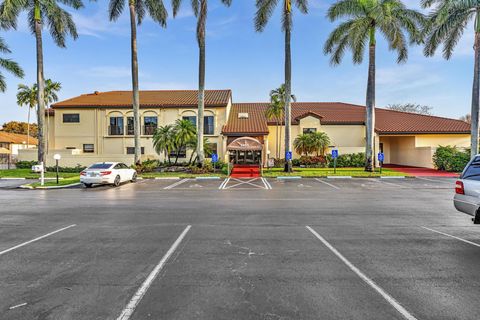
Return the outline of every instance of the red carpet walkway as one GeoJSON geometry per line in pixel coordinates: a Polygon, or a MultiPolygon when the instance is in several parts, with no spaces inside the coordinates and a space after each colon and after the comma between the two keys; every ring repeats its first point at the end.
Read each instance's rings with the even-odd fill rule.
{"type": "Polygon", "coordinates": [[[261,174],[260,169],[258,165],[234,165],[230,176],[234,178],[252,178],[261,177],[261,174]]]}
{"type": "Polygon", "coordinates": [[[450,172],[436,170],[436,169],[423,168],[419,167],[413,167],[405,166],[390,164],[386,164],[382,167],[387,168],[395,171],[402,172],[408,174],[412,176],[425,177],[453,177],[455,178],[459,176],[459,174],[450,172]]]}

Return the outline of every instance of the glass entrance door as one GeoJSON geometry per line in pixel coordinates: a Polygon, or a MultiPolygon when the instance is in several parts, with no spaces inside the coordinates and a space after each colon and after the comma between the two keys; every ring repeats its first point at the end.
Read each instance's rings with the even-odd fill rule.
{"type": "Polygon", "coordinates": [[[234,163],[234,164],[247,165],[256,165],[260,163],[262,158],[262,152],[260,151],[242,151],[236,150],[238,151],[231,151],[230,154],[230,161],[234,163]]]}

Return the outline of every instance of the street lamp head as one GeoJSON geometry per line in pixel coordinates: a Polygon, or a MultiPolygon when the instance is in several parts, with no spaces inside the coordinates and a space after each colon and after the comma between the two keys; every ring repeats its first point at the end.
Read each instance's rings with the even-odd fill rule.
{"type": "Polygon", "coordinates": [[[56,160],[60,160],[61,159],[61,155],[60,154],[56,154],[52,157],[56,160]]]}

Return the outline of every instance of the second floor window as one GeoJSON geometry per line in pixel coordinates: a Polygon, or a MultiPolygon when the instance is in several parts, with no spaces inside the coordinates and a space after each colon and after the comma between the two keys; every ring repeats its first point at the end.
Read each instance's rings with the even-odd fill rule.
{"type": "Polygon", "coordinates": [[[212,116],[205,116],[204,119],[204,134],[209,135],[213,135],[214,133],[214,117],[212,116]]]}
{"type": "Polygon", "coordinates": [[[134,117],[127,117],[127,121],[126,134],[129,135],[134,135],[134,117]]]}
{"type": "Polygon", "coordinates": [[[124,130],[123,127],[124,123],[123,122],[123,117],[110,117],[109,134],[110,135],[123,135],[124,130]]]}
{"type": "Polygon", "coordinates": [[[151,117],[144,117],[144,134],[147,135],[153,135],[155,132],[158,126],[158,117],[154,116],[149,116],[151,117]]]}
{"type": "Polygon", "coordinates": [[[187,120],[191,122],[195,127],[197,124],[196,116],[183,116],[182,118],[183,120],[187,120]]]}
{"type": "Polygon", "coordinates": [[[63,123],[79,123],[80,121],[80,115],[78,114],[63,114],[63,123]]]}
{"type": "Polygon", "coordinates": [[[309,134],[314,133],[318,130],[315,128],[304,128],[303,130],[303,134],[309,134]]]}

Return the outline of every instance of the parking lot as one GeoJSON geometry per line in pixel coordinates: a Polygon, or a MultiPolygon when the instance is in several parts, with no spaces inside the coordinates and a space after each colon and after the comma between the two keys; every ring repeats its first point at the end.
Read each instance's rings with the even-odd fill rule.
{"type": "Polygon", "coordinates": [[[455,179],[445,178],[367,179],[218,179],[144,180],[116,188],[105,187],[52,190],[23,190],[13,189],[19,182],[0,182],[0,319],[272,319],[478,319],[480,287],[480,227],[474,226],[468,216],[455,211],[452,202],[455,179]]]}

